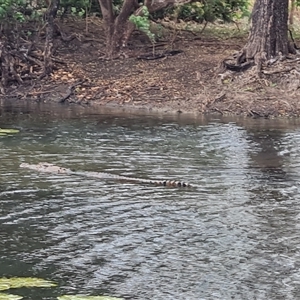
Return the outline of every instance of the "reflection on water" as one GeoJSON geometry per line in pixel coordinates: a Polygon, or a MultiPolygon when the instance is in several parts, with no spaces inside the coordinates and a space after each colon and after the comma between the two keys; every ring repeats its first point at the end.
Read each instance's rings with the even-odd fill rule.
{"type": "Polygon", "coordinates": [[[35,276],[55,280],[61,288],[41,291],[22,291],[30,299],[54,299],[58,294],[69,293],[104,294],[132,299],[297,299],[300,291],[299,270],[299,194],[300,138],[298,121],[284,121],[229,119],[225,120],[187,118],[170,116],[163,118],[98,114],[71,108],[52,110],[46,106],[39,106],[40,113],[32,113],[33,105],[0,108],[0,127],[13,127],[21,130],[20,134],[0,139],[0,276],[35,276]],[[18,167],[21,162],[35,163],[45,161],[80,170],[101,171],[128,176],[158,179],[165,178],[185,180],[193,184],[195,189],[185,190],[103,181],[93,178],[80,178],[63,175],[38,174],[18,167]]]}

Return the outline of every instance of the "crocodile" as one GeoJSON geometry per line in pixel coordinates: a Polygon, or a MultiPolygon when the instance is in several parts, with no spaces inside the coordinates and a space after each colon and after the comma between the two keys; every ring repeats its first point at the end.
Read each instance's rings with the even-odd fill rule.
{"type": "Polygon", "coordinates": [[[80,176],[87,177],[104,179],[109,180],[116,180],[122,182],[139,183],[144,184],[148,184],[156,186],[177,187],[190,187],[192,186],[188,183],[180,181],[166,180],[156,180],[137,178],[118,175],[102,172],[79,171],[75,171],[67,168],[57,166],[53,164],[45,162],[41,162],[37,164],[33,164],[23,163],[19,167],[45,173],[62,174],[80,176]]]}

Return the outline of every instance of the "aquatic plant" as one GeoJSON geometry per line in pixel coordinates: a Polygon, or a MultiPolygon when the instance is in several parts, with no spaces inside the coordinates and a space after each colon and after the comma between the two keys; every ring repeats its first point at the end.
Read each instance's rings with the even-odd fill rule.
{"type": "Polygon", "coordinates": [[[10,294],[2,293],[0,293],[0,300],[19,300],[23,298],[22,296],[10,294]]]}
{"type": "Polygon", "coordinates": [[[59,300],[124,300],[120,298],[118,298],[107,296],[95,296],[77,295],[65,295],[57,298],[59,300]]]}
{"type": "MultiPolygon", "coordinates": [[[[0,291],[8,290],[12,288],[31,287],[44,287],[42,288],[51,287],[55,287],[56,285],[53,281],[45,280],[40,278],[28,277],[13,277],[11,278],[0,278],[0,291]]],[[[59,300],[122,300],[124,299],[114,297],[106,296],[97,296],[77,295],[64,295],[56,298],[59,300]]],[[[23,298],[22,296],[4,293],[0,293],[0,300],[18,300],[23,298]]]]}
{"type": "Polygon", "coordinates": [[[0,136],[5,136],[9,134],[12,134],[19,133],[19,130],[15,129],[4,129],[0,128],[0,136]]]}
{"type": "Polygon", "coordinates": [[[5,290],[13,288],[30,287],[53,287],[57,285],[54,282],[46,280],[40,278],[28,277],[14,277],[10,278],[0,278],[0,290],[5,290]]]}
{"type": "MultiPolygon", "coordinates": [[[[56,284],[50,281],[38,278],[28,277],[13,277],[11,278],[0,278],[0,291],[1,291],[7,290],[12,288],[31,287],[52,287],[56,286],[56,284]]],[[[11,294],[4,293],[0,293],[0,300],[18,300],[23,298],[22,296],[11,294]]]]}

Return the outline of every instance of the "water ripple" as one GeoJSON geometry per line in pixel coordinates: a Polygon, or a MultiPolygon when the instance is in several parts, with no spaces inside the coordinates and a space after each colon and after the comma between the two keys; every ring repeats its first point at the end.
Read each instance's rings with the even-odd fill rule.
{"type": "Polygon", "coordinates": [[[43,276],[58,281],[63,292],[76,293],[108,294],[133,299],[296,299],[299,294],[299,198],[300,134],[297,128],[273,128],[244,125],[237,122],[214,122],[181,126],[174,122],[116,118],[102,116],[100,120],[78,119],[47,120],[15,119],[16,125],[23,129],[18,137],[10,137],[0,140],[1,171],[0,184],[0,272],[2,276],[21,275],[43,276]],[[73,176],[42,174],[18,168],[21,162],[35,163],[46,161],[74,169],[106,172],[127,176],[157,179],[165,178],[188,181],[195,186],[189,190],[171,189],[73,176]]]}

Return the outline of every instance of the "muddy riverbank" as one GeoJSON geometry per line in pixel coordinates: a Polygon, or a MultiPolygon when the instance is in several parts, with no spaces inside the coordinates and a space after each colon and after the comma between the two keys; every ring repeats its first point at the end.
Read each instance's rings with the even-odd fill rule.
{"type": "Polygon", "coordinates": [[[114,107],[120,109],[164,113],[185,113],[202,114],[215,113],[223,115],[237,115],[257,117],[300,116],[300,111],[298,86],[300,81],[296,78],[284,80],[286,73],[277,73],[271,78],[259,78],[250,72],[245,74],[227,72],[223,74],[220,70],[220,62],[241,49],[246,41],[246,34],[227,38],[218,36],[213,33],[192,34],[187,32],[172,33],[166,31],[157,44],[154,59],[152,53],[153,49],[147,38],[139,34],[135,34],[128,50],[120,60],[108,61],[102,59],[104,48],[104,36],[100,34],[102,24],[96,24],[89,27],[89,33],[83,33],[80,22],[72,23],[65,22],[62,27],[65,33],[80,32],[74,39],[68,42],[59,42],[55,56],[55,69],[50,78],[28,82],[21,86],[12,85],[9,89],[6,97],[10,99],[29,100],[41,102],[75,103],[81,105],[114,107]]]}

